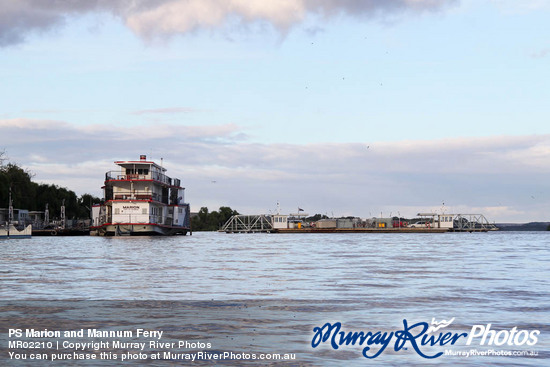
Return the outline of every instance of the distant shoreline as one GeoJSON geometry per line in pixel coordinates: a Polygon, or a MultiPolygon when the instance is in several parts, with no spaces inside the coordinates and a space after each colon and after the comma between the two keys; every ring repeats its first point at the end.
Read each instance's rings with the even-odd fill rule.
{"type": "Polygon", "coordinates": [[[549,231],[550,222],[530,222],[528,223],[496,223],[495,225],[502,231],[549,231]]]}

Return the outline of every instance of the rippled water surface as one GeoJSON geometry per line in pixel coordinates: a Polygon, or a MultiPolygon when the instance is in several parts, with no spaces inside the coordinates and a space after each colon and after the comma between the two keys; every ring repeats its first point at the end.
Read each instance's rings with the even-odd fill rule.
{"type": "MultiPolygon", "coordinates": [[[[369,327],[396,328],[404,319],[429,322],[433,318],[456,318],[455,327],[467,329],[477,323],[542,330],[538,346],[539,358],[463,360],[453,360],[453,364],[478,365],[494,364],[543,365],[550,362],[549,350],[550,290],[550,232],[514,232],[423,234],[243,234],[199,233],[187,236],[161,238],[48,237],[36,237],[26,240],[0,241],[0,299],[5,300],[124,300],[222,301],[237,300],[288,302],[299,300],[322,308],[309,311],[312,326],[329,321],[348,322],[351,326],[361,322],[368,322],[369,327]],[[323,304],[331,304],[326,314],[322,311],[323,304]]],[[[358,363],[374,362],[360,359],[360,348],[350,360],[358,363]]],[[[397,365],[404,361],[397,356],[388,356],[397,365]]],[[[313,364],[325,364],[319,356],[313,364]]]]}

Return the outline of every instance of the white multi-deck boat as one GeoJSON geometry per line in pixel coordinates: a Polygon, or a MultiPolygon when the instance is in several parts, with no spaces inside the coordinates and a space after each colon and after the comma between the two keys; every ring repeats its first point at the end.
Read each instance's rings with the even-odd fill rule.
{"type": "Polygon", "coordinates": [[[142,154],[139,161],[118,161],[114,163],[120,167],[120,171],[111,171],[106,173],[104,189],[104,202],[92,207],[92,225],[89,232],[93,235],[165,235],[186,234],[191,231],[190,224],[190,205],[184,202],[184,190],[179,179],[171,178],[165,175],[166,169],[151,161],[147,161],[146,156],[142,154]]]}

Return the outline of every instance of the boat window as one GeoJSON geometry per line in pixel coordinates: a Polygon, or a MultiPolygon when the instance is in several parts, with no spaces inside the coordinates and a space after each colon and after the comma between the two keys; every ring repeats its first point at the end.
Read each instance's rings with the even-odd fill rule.
{"type": "Polygon", "coordinates": [[[142,208],[142,214],[147,214],[147,208],[142,208]]]}
{"type": "Polygon", "coordinates": [[[120,208],[115,208],[115,214],[120,214],[120,208]]]}

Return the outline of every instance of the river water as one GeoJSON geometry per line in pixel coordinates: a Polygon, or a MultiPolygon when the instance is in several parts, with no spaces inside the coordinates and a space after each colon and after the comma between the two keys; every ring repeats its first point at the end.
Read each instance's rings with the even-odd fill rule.
{"type": "MultiPolygon", "coordinates": [[[[99,322],[104,327],[125,321],[127,327],[144,321],[154,329],[171,325],[174,339],[210,340],[214,349],[296,353],[296,361],[274,363],[278,365],[467,365],[538,366],[550,364],[550,232],[499,232],[481,233],[407,234],[234,234],[198,232],[191,236],[159,237],[35,237],[25,240],[0,241],[0,291],[3,344],[9,327],[34,328],[45,314],[57,314],[45,324],[51,329],[79,328],[99,322]],[[313,328],[341,322],[343,331],[390,332],[404,329],[404,320],[410,324],[453,319],[453,324],[440,331],[471,334],[472,326],[491,324],[492,331],[508,330],[500,335],[504,338],[515,326],[517,331],[526,330],[516,341],[521,344],[524,335],[538,329],[536,344],[480,345],[480,337],[467,346],[465,336],[453,345],[421,346],[418,351],[430,356],[447,349],[463,352],[473,350],[491,354],[471,356],[447,355],[432,359],[422,358],[410,343],[398,351],[394,346],[395,338],[379,356],[370,360],[361,355],[366,344],[344,346],[334,349],[328,341],[312,348],[313,328]],[[193,323],[198,322],[192,333],[181,325],[193,323]],[[510,350],[532,355],[505,356],[510,350]],[[156,325],[152,315],[163,320],[162,326],[156,325]],[[77,314],[67,316],[68,309],[77,314]]],[[[167,361],[149,361],[143,363],[167,365],[167,361]]],[[[27,363],[8,359],[14,365],[27,363]]],[[[367,355],[374,354],[375,346],[367,355]]]]}

